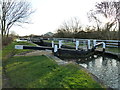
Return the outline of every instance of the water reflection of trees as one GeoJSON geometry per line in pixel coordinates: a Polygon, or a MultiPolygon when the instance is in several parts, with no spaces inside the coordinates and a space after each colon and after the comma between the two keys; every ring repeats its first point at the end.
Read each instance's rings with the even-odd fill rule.
{"type": "Polygon", "coordinates": [[[107,61],[105,57],[102,57],[102,64],[103,66],[107,66],[107,61]]]}
{"type": "Polygon", "coordinates": [[[97,56],[95,55],[90,57],[85,60],[84,59],[77,61],[78,62],[76,63],[83,64],[87,67],[84,68],[86,68],[92,73],[97,76],[98,76],[98,78],[102,79],[105,83],[106,84],[113,87],[120,87],[120,81],[119,83],[120,79],[120,61],[119,61],[116,59],[110,58],[103,56],[97,56]],[[80,61],[84,60],[83,61],[83,62],[80,61]]]}
{"type": "Polygon", "coordinates": [[[100,67],[104,67],[109,68],[114,66],[114,67],[118,66],[116,67],[120,66],[119,63],[120,65],[119,61],[116,60],[112,58],[104,57],[106,56],[96,55],[92,55],[92,56],[85,58],[81,58],[77,60],[76,59],[76,63],[81,64],[86,64],[88,68],[90,66],[94,67],[99,65],[98,64],[102,66],[100,67]]]}

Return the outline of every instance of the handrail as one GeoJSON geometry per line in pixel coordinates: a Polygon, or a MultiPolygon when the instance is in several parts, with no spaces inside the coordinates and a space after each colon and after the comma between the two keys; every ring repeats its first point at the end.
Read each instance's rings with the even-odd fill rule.
{"type": "Polygon", "coordinates": [[[97,43],[92,49],[93,50],[95,50],[97,47],[102,45],[103,51],[104,52],[105,52],[106,44],[103,42],[99,42],[101,43],[97,43]]]}

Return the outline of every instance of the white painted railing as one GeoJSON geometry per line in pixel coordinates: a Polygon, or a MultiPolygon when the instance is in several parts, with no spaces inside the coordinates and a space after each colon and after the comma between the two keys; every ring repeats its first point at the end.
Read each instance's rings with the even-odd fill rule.
{"type": "MultiPolygon", "coordinates": [[[[85,44],[83,45],[87,44],[86,45],[88,44],[88,40],[90,40],[90,44],[93,45],[95,45],[95,43],[104,42],[106,45],[106,47],[116,47],[117,49],[118,45],[120,48],[120,41],[118,40],[99,40],[95,39],[97,40],[93,39],[81,39],[67,38],[49,38],[48,40],[58,41],[62,42],[59,40],[74,42],[76,44],[75,42],[78,41],[79,41],[80,44],[85,44]]],[[[36,40],[34,37],[34,41],[40,41],[40,38],[36,38],[36,40]]],[[[59,44],[59,49],[61,46],[61,44],[59,44]]],[[[52,47],[54,46],[53,44],[52,47]]],[[[42,38],[41,37],[41,39],[42,39],[42,38]]],[[[63,44],[64,43],[62,43],[62,44],[63,44]]],[[[76,49],[77,49],[77,48],[76,47],[76,49]]]]}
{"type": "MultiPolygon", "coordinates": [[[[71,41],[73,42],[78,41],[82,44],[86,44],[84,43],[88,44],[88,40],[90,40],[90,44],[95,45],[95,43],[104,42],[106,45],[106,47],[116,47],[117,49],[118,45],[120,48],[120,41],[118,40],[102,40],[88,39],[79,39],[65,38],[53,38],[52,40],[56,41],[61,40],[63,40],[68,41],[66,40],[71,41]]],[[[90,47],[89,46],[89,48],[90,48],[90,47]]]]}

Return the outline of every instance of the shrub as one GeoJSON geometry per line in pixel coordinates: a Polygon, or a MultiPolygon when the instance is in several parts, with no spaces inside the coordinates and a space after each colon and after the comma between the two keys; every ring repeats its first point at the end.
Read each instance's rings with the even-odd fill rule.
{"type": "Polygon", "coordinates": [[[3,47],[6,46],[12,42],[14,38],[12,37],[3,37],[2,40],[2,45],[3,47]]]}

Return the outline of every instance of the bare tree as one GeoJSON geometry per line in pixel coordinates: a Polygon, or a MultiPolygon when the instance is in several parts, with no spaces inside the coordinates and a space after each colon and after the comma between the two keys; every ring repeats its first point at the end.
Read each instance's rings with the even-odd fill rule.
{"type": "MultiPolygon", "coordinates": [[[[112,22],[112,25],[116,24],[116,20],[118,19],[118,2],[110,1],[106,1],[99,3],[95,5],[96,7],[96,13],[99,14],[103,15],[105,18],[109,19],[109,23],[111,24],[112,22]]],[[[108,22],[107,21],[107,23],[108,23],[108,22]]]]}
{"type": "MultiPolygon", "coordinates": [[[[108,27],[110,26],[112,28],[112,26],[117,25],[118,26],[118,39],[120,39],[119,36],[120,35],[120,1],[116,2],[116,1],[110,1],[110,2],[101,2],[100,4],[98,4],[96,6],[97,7],[97,13],[100,13],[105,16],[106,18],[109,18],[111,23],[107,23],[108,27]],[[113,25],[111,26],[111,25],[113,25]]],[[[109,30],[110,30],[110,27],[109,30]]],[[[115,29],[112,29],[115,30],[115,29]]],[[[108,29],[108,28],[107,28],[108,29]]],[[[114,36],[113,37],[114,37],[114,36]]]]}
{"type": "MultiPolygon", "coordinates": [[[[117,23],[118,21],[118,38],[120,41],[120,1],[116,2],[114,2],[114,6],[116,10],[116,14],[115,12],[117,23]]],[[[120,43],[119,44],[120,46],[120,43]]]]}
{"type": "Polygon", "coordinates": [[[90,22],[92,21],[96,22],[95,23],[98,31],[100,31],[101,23],[102,23],[97,16],[95,11],[91,10],[90,10],[88,14],[88,17],[90,22]]]}
{"type": "Polygon", "coordinates": [[[115,28],[113,29],[113,26],[117,25],[116,26],[118,25],[119,28],[117,29],[120,30],[120,1],[116,2],[117,1],[102,1],[104,2],[97,3],[95,6],[96,8],[91,15],[93,17],[94,17],[95,20],[97,18],[95,16],[99,14],[100,15],[109,20],[107,23],[105,23],[106,30],[105,28],[104,30],[110,31],[111,29],[115,30],[115,28]]]}
{"type": "Polygon", "coordinates": [[[82,27],[81,28],[80,20],[78,18],[74,17],[74,18],[69,19],[71,20],[65,21],[64,21],[60,28],[62,31],[63,29],[65,33],[65,31],[69,34],[73,34],[73,38],[75,35],[76,34],[80,31],[82,27]]]}
{"type": "Polygon", "coordinates": [[[2,37],[7,36],[9,35],[10,29],[13,25],[18,24],[16,25],[21,25],[23,23],[30,23],[28,22],[27,21],[28,17],[34,12],[31,7],[31,4],[24,0],[0,0],[0,28],[2,37]]]}
{"type": "MultiPolygon", "coordinates": [[[[109,22],[110,23],[115,23],[116,19],[116,8],[114,7],[114,3],[112,2],[107,1],[103,1],[103,2],[98,3],[94,6],[96,7],[95,10],[91,10],[89,13],[89,16],[90,20],[92,16],[92,20],[93,18],[96,22],[97,23],[101,23],[103,22],[99,19],[101,18],[98,18],[97,14],[98,16],[99,14],[110,21],[106,22],[108,23],[109,22]]],[[[112,25],[113,25],[114,24],[112,24],[112,25]]]]}

